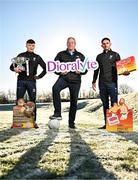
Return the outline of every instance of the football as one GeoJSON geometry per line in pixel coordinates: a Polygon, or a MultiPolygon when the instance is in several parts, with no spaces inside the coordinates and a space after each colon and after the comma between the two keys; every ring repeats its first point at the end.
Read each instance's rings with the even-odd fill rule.
{"type": "Polygon", "coordinates": [[[51,119],[53,120],[49,120],[48,125],[49,128],[52,129],[59,129],[60,125],[60,121],[56,119],[51,119]]]}

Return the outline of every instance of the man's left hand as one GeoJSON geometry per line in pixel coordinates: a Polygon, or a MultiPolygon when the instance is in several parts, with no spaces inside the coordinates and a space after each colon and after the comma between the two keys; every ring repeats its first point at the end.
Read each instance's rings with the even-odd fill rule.
{"type": "Polygon", "coordinates": [[[124,71],[123,74],[125,76],[127,76],[131,73],[128,71],[124,71]]]}
{"type": "Polygon", "coordinates": [[[80,74],[80,71],[76,71],[76,74],[80,74]]]}

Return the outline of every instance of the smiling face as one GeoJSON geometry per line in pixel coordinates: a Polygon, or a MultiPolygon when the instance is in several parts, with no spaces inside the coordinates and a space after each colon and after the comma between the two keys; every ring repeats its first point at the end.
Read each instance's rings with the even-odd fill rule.
{"type": "Polygon", "coordinates": [[[67,48],[69,51],[73,51],[75,49],[76,45],[76,40],[75,39],[71,37],[72,38],[68,38],[67,43],[67,48]]]}
{"type": "Polygon", "coordinates": [[[105,40],[101,43],[103,44],[101,45],[104,50],[110,50],[111,46],[111,42],[109,40],[105,40]]]}
{"type": "Polygon", "coordinates": [[[120,106],[121,105],[125,104],[125,99],[123,98],[121,98],[119,102],[120,106]]]}
{"type": "Polygon", "coordinates": [[[33,44],[31,43],[26,43],[26,47],[28,52],[34,52],[35,46],[34,42],[33,44]]]}
{"type": "Polygon", "coordinates": [[[25,102],[23,98],[20,98],[17,102],[18,106],[22,106],[21,107],[25,105],[25,102]]]}

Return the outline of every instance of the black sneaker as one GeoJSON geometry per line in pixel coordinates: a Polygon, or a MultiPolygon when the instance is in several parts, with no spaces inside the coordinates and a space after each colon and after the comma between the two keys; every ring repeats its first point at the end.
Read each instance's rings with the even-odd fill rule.
{"type": "Polygon", "coordinates": [[[103,126],[97,129],[106,129],[106,125],[103,126]]]}
{"type": "Polygon", "coordinates": [[[74,129],[76,129],[75,125],[69,125],[69,128],[74,129]]]}
{"type": "Polygon", "coordinates": [[[62,120],[62,117],[60,116],[51,115],[49,118],[49,119],[54,120],[52,119],[62,120]]]}

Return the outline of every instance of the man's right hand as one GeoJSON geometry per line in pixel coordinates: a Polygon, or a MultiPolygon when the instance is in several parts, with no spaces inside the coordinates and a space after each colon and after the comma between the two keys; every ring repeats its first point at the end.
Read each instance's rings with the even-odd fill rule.
{"type": "Polygon", "coordinates": [[[66,71],[64,72],[59,73],[62,75],[65,75],[69,72],[66,71]]]}
{"type": "Polygon", "coordinates": [[[17,68],[14,68],[14,71],[17,73],[23,72],[22,71],[19,67],[15,67],[17,68]]]}
{"type": "Polygon", "coordinates": [[[92,83],[92,88],[95,92],[96,90],[96,83],[92,83]]]}
{"type": "Polygon", "coordinates": [[[123,74],[125,76],[127,76],[131,73],[128,71],[124,71],[123,74]]]}

